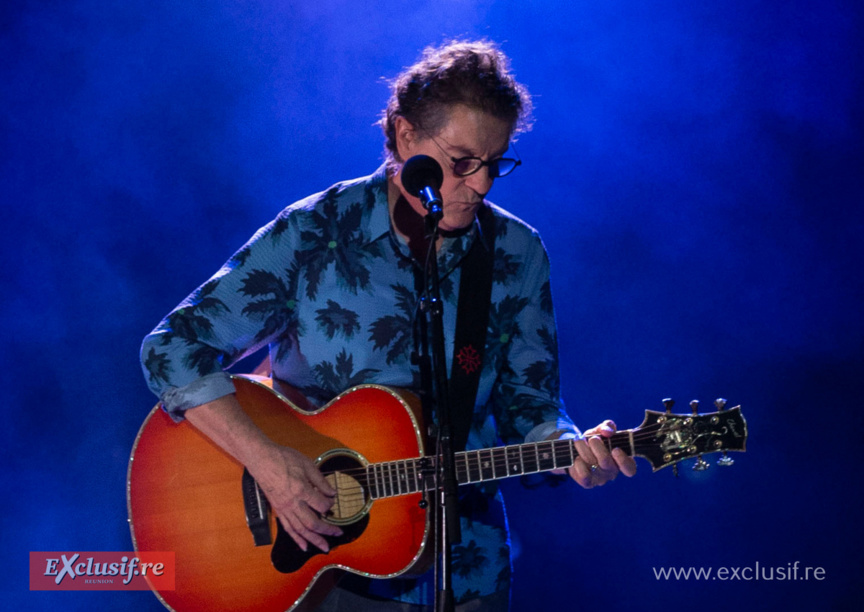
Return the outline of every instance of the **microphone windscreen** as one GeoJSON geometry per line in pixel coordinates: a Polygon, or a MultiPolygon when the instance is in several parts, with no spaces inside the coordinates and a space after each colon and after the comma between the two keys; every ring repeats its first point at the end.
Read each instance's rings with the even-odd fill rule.
{"type": "Polygon", "coordinates": [[[424,188],[431,187],[437,191],[441,186],[443,182],[443,171],[439,163],[432,157],[425,155],[417,155],[407,160],[404,165],[401,174],[401,182],[408,193],[418,198],[420,193],[424,188]]]}

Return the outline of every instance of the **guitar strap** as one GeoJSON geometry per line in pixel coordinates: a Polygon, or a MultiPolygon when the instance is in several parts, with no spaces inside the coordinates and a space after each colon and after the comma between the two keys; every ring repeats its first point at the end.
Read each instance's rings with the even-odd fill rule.
{"type": "Polygon", "coordinates": [[[453,431],[452,447],[455,453],[464,450],[471,426],[482,369],[485,350],[492,288],[495,238],[495,218],[486,205],[480,207],[477,214],[480,232],[462,262],[453,352],[450,379],[448,383],[453,431]]]}

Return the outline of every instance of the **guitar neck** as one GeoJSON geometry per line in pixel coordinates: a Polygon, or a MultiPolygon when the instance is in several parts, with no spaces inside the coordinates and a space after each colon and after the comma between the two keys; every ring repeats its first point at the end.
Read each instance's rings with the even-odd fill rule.
{"type": "MultiPolygon", "coordinates": [[[[459,452],[455,454],[455,470],[459,485],[498,480],[523,475],[546,472],[571,467],[578,456],[573,439],[561,439],[459,452]]],[[[368,490],[373,499],[377,499],[434,490],[436,486],[437,456],[371,464],[366,467],[366,478],[368,490]]],[[[609,449],[621,448],[630,455],[634,453],[633,430],[623,430],[603,439],[609,449]]]]}

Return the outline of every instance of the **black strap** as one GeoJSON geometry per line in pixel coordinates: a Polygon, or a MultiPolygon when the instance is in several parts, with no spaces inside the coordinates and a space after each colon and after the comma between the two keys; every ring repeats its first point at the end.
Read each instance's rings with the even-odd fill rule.
{"type": "Polygon", "coordinates": [[[485,205],[478,210],[480,232],[462,262],[455,335],[450,379],[448,383],[453,434],[452,447],[455,453],[464,450],[470,430],[483,365],[490,307],[494,259],[495,227],[494,216],[485,205]]]}

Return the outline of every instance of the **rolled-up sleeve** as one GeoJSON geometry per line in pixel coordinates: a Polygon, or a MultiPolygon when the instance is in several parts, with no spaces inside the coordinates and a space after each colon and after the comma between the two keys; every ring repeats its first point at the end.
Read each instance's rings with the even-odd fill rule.
{"type": "Polygon", "coordinates": [[[225,371],[231,364],[283,336],[292,319],[295,304],[289,268],[294,251],[287,229],[296,222],[290,206],[276,220],[264,227],[213,276],[166,316],[153,331],[144,338],[140,353],[141,364],[148,386],[160,399],[164,408],[174,420],[181,420],[186,411],[234,392],[234,385],[230,375],[225,371]]]}

